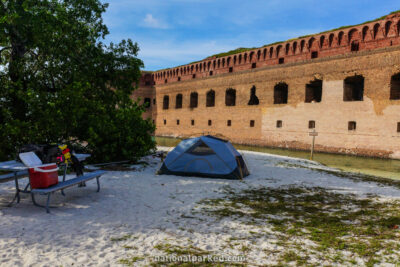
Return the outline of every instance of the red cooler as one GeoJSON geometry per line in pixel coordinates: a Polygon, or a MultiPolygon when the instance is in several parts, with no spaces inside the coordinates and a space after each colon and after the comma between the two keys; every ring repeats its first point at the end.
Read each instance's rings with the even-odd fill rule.
{"type": "Polygon", "coordinates": [[[52,163],[51,164],[47,164],[31,168],[29,168],[29,172],[30,184],[32,189],[43,188],[47,188],[58,183],[58,168],[56,164],[52,163]]]}

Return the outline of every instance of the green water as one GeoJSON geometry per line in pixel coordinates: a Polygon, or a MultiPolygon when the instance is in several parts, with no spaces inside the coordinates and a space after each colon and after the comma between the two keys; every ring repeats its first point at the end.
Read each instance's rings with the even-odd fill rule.
{"type": "MultiPolygon", "coordinates": [[[[337,168],[346,171],[365,174],[382,177],[396,179],[400,179],[400,160],[381,159],[375,158],[361,157],[344,155],[323,153],[314,153],[314,160],[327,166],[337,168]]],[[[236,149],[254,151],[267,153],[305,159],[309,159],[311,152],[280,149],[241,145],[234,144],[236,149]]],[[[183,139],[162,137],[156,137],[157,144],[161,146],[174,147],[183,139]]]]}

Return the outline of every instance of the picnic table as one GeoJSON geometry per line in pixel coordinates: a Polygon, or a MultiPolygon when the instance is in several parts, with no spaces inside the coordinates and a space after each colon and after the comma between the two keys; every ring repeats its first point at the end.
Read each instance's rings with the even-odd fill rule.
{"type": "MultiPolygon", "coordinates": [[[[29,176],[28,170],[29,168],[22,163],[15,160],[11,160],[13,161],[0,162],[0,171],[7,171],[11,172],[0,176],[0,183],[7,182],[13,180],[15,181],[15,189],[16,191],[13,200],[7,205],[10,206],[13,204],[16,199],[18,204],[20,201],[20,193],[31,193],[31,190],[29,190],[29,182],[24,189],[20,189],[18,180],[24,178],[28,178],[29,176]]],[[[73,154],[79,161],[83,161],[92,155],[89,154],[73,154]]],[[[67,167],[64,163],[64,170],[63,181],[65,181],[67,167]]],[[[34,200],[33,196],[32,194],[32,198],[35,205],[37,205],[34,200]]],[[[63,190],[62,192],[63,196],[64,194],[63,190]]]]}

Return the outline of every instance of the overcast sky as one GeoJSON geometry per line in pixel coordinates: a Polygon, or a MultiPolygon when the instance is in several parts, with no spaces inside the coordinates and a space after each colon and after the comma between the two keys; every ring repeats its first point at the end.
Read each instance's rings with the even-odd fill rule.
{"type": "Polygon", "coordinates": [[[353,25],[377,18],[400,9],[400,4],[399,0],[262,0],[102,0],[109,3],[109,7],[104,16],[104,21],[110,32],[106,40],[116,42],[129,38],[138,43],[140,48],[139,56],[144,62],[146,70],[157,70],[189,63],[217,53],[224,52],[240,47],[258,47],[271,43],[331,29],[346,25],[353,25]]]}

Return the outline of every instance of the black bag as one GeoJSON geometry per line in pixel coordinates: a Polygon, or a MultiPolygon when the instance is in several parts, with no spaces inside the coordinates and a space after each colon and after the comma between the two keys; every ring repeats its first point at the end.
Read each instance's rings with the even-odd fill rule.
{"type": "Polygon", "coordinates": [[[82,163],[73,155],[71,154],[72,165],[71,165],[73,169],[77,176],[79,176],[83,175],[83,171],[84,167],[82,163]]]}

